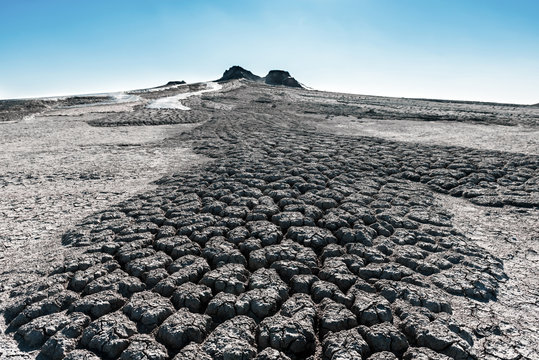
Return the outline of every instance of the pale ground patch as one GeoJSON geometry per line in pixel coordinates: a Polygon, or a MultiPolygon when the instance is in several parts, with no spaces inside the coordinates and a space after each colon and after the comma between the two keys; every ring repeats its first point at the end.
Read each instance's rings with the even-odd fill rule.
{"type": "Polygon", "coordinates": [[[183,93],[176,95],[168,97],[159,98],[153,101],[147,105],[147,108],[156,109],[169,109],[190,110],[190,108],[180,103],[180,100],[184,100],[192,96],[200,95],[204,93],[221,90],[222,86],[215,82],[208,82],[204,84],[209,88],[203,90],[192,92],[183,93]]]}
{"type": "Polygon", "coordinates": [[[509,207],[495,208],[477,206],[464,199],[445,195],[437,194],[436,197],[442,206],[451,213],[455,227],[478,245],[503,260],[505,273],[510,277],[506,282],[500,284],[497,300],[484,303],[471,300],[453,307],[454,317],[466,321],[481,319],[483,323],[471,324],[476,328],[498,326],[507,337],[502,338],[490,335],[475,343],[476,348],[484,348],[486,353],[509,359],[515,359],[524,356],[534,359],[533,349],[539,349],[539,291],[536,285],[539,274],[537,266],[539,259],[539,209],[522,209],[509,207]]]}
{"type": "Polygon", "coordinates": [[[539,155],[539,129],[519,126],[488,125],[459,122],[438,121],[434,122],[407,120],[388,120],[358,119],[354,117],[339,116],[320,122],[316,125],[319,130],[342,135],[377,137],[397,141],[446,146],[459,146],[485,150],[490,150],[539,155]]]}

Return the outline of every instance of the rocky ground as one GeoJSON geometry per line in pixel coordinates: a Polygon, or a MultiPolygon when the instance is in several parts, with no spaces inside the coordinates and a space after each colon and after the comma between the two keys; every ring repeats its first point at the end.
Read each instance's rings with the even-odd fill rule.
{"type": "MultiPolygon", "coordinates": [[[[128,104],[95,104],[54,107],[24,120],[12,110],[9,122],[2,123],[2,214],[0,259],[2,312],[5,319],[0,357],[59,359],[430,359],[538,359],[539,289],[538,270],[539,186],[537,137],[539,109],[523,106],[383,98],[320,92],[231,79],[219,90],[181,100],[192,110],[147,109],[148,102],[159,98],[160,90],[140,94],[128,104]]],[[[162,89],[162,98],[202,88],[200,84],[191,89],[188,85],[162,89]]]]}

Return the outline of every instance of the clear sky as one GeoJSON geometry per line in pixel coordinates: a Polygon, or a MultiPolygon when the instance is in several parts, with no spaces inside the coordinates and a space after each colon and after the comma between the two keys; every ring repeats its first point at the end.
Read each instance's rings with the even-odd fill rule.
{"type": "Polygon", "coordinates": [[[264,77],[269,69],[286,69],[302,83],[317,89],[377,95],[534,103],[539,103],[539,0],[237,0],[125,0],[0,0],[0,98],[9,98],[90,93],[141,88],[159,85],[171,80],[201,81],[217,79],[228,66],[238,64],[264,77]]]}

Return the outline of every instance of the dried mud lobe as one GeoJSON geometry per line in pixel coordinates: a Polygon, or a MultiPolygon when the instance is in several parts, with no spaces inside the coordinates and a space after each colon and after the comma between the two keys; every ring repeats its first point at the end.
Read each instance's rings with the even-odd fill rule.
{"type": "Polygon", "coordinates": [[[26,116],[34,115],[52,108],[61,107],[67,107],[71,106],[96,104],[112,100],[111,96],[72,96],[74,97],[57,98],[27,99],[0,100],[0,123],[7,121],[18,121],[22,119],[26,116]]]}
{"type": "Polygon", "coordinates": [[[102,127],[115,126],[136,126],[159,125],[186,124],[190,124],[202,122],[211,119],[211,110],[203,112],[199,111],[186,111],[175,109],[163,109],[157,110],[140,107],[132,112],[128,112],[110,113],[103,117],[93,120],[88,121],[89,125],[102,127]]]}
{"type": "Polygon", "coordinates": [[[495,300],[499,283],[506,279],[501,261],[478,248],[452,227],[452,217],[436,204],[433,191],[448,192],[490,205],[485,199],[505,203],[509,192],[517,206],[535,206],[537,159],[518,155],[511,157],[462,149],[419,146],[370,139],[316,134],[301,123],[245,112],[240,119],[224,113],[179,138],[194,141],[196,151],[215,159],[202,168],[162,179],[158,188],[95,215],[62,238],[65,244],[79,249],[80,255],[69,259],[49,277],[30,288],[12,293],[17,302],[5,313],[11,329],[23,345],[39,349],[43,358],[200,359],[481,359],[473,350],[473,331],[452,318],[452,299],[465,297],[485,301],[495,300]],[[489,193],[473,196],[478,188],[489,193]]]}

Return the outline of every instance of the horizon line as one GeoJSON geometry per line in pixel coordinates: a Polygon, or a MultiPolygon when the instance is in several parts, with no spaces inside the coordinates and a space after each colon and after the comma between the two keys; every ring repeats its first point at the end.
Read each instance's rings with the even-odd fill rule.
{"type": "MultiPolygon", "coordinates": [[[[456,98],[432,98],[420,96],[419,97],[413,96],[393,95],[371,94],[355,92],[349,92],[341,90],[334,90],[309,87],[302,82],[301,84],[305,86],[305,90],[342,94],[364,96],[411,100],[426,101],[454,102],[461,103],[479,103],[497,105],[503,105],[508,106],[512,105],[521,106],[532,106],[539,105],[539,103],[518,103],[489,100],[468,99],[456,98]]],[[[33,100],[44,100],[54,98],[70,97],[93,96],[104,96],[112,94],[151,89],[166,85],[166,84],[160,84],[150,87],[139,87],[132,89],[127,89],[119,90],[115,89],[107,90],[85,92],[83,91],[74,93],[54,94],[43,95],[24,97],[0,98],[0,101],[33,100]]],[[[196,84],[206,82],[215,82],[219,79],[213,80],[206,80],[190,82],[186,82],[184,85],[196,84]]],[[[183,80],[168,80],[171,81],[185,81],[183,80]]],[[[268,85],[272,87],[276,85],[268,85]]]]}

